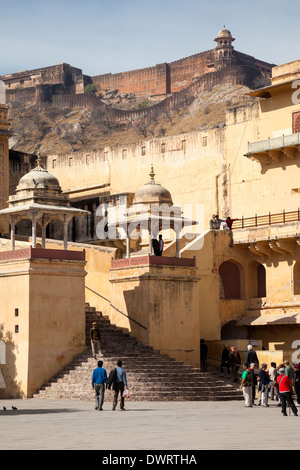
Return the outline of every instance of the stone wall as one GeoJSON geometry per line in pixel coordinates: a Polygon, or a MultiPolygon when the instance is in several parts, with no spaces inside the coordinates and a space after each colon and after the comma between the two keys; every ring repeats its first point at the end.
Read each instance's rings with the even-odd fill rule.
{"type": "Polygon", "coordinates": [[[115,89],[119,90],[119,92],[133,93],[138,96],[145,96],[164,95],[170,92],[169,65],[165,63],[155,66],[121,73],[100,75],[92,77],[92,82],[96,84],[100,92],[115,89]]]}
{"type": "Polygon", "coordinates": [[[192,84],[194,80],[209,72],[213,71],[214,51],[211,50],[197,54],[169,63],[164,63],[151,67],[124,72],[113,74],[100,75],[91,77],[93,83],[97,84],[99,91],[104,91],[116,89],[120,92],[133,93],[138,96],[147,96],[163,95],[180,91],[184,88],[192,84]]]}
{"type": "Polygon", "coordinates": [[[221,66],[216,67],[215,50],[213,49],[201,53],[195,54],[185,58],[169,63],[160,64],[152,67],[114,74],[108,74],[91,77],[93,83],[97,85],[100,92],[115,89],[125,93],[132,93],[138,96],[152,96],[178,92],[191,85],[200,78],[207,74],[233,66],[238,66],[235,73],[241,74],[240,79],[243,84],[248,84],[251,80],[252,71],[248,77],[247,74],[253,68],[256,75],[262,72],[264,76],[271,76],[272,64],[258,60],[251,56],[238,52],[234,52],[233,58],[228,61],[221,66]],[[245,70],[240,70],[242,66],[245,70]]]}
{"type": "Polygon", "coordinates": [[[182,90],[174,93],[155,105],[145,108],[127,111],[114,108],[108,106],[95,96],[90,94],[64,95],[56,95],[52,97],[52,101],[55,106],[59,108],[86,109],[97,109],[103,112],[106,118],[115,122],[136,122],[141,121],[146,122],[150,122],[156,118],[187,104],[190,104],[198,94],[219,84],[225,84],[242,85],[251,87],[251,83],[259,73],[253,66],[229,66],[222,70],[205,74],[193,82],[193,83],[182,90]]]}

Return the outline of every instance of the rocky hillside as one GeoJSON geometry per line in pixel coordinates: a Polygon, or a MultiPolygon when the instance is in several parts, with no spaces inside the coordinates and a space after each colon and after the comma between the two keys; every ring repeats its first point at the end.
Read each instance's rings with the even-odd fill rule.
{"type": "MultiPolygon", "coordinates": [[[[219,85],[198,96],[191,105],[187,105],[146,125],[133,123],[123,124],[111,122],[100,112],[88,110],[78,110],[66,109],[62,111],[50,105],[41,112],[32,106],[17,104],[10,105],[9,114],[10,128],[13,134],[10,140],[10,147],[15,150],[31,153],[36,153],[39,148],[43,154],[59,154],[80,151],[91,151],[108,146],[120,145],[125,143],[129,144],[150,139],[224,126],[226,110],[229,107],[251,103],[255,99],[248,96],[249,89],[241,86],[225,85],[219,85]]],[[[113,107],[123,109],[131,109],[150,106],[156,103],[145,100],[137,100],[131,95],[126,97],[120,96],[117,92],[103,98],[107,104],[113,107]]]]}

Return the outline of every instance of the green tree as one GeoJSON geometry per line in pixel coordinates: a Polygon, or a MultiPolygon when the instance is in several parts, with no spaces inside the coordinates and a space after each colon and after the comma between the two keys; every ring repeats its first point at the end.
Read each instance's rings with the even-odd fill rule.
{"type": "Polygon", "coordinates": [[[98,89],[96,84],[90,84],[86,86],[84,91],[86,92],[84,93],[96,94],[98,89]]]}

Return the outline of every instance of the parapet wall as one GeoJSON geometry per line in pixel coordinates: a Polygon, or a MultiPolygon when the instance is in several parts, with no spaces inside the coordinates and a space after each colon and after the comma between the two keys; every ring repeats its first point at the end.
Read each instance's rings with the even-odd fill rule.
{"type": "Polygon", "coordinates": [[[163,95],[180,91],[184,88],[192,84],[194,80],[211,71],[213,71],[214,51],[210,50],[169,63],[162,63],[152,67],[112,74],[111,73],[92,77],[92,81],[98,86],[99,91],[104,91],[116,89],[120,92],[133,93],[138,96],[148,96],[163,95]]]}
{"type": "Polygon", "coordinates": [[[53,96],[52,101],[56,107],[61,108],[85,109],[85,108],[101,110],[106,118],[115,122],[134,122],[143,121],[150,122],[157,117],[163,115],[180,107],[191,103],[198,94],[219,84],[226,84],[250,86],[252,81],[258,73],[257,70],[251,67],[239,66],[229,66],[222,70],[205,74],[189,86],[182,90],[174,93],[155,105],[145,108],[126,111],[110,107],[99,100],[96,96],[88,94],[66,95],[59,95],[53,96]]]}
{"type": "Polygon", "coordinates": [[[170,92],[170,87],[169,68],[168,64],[164,63],[151,67],[125,72],[114,74],[106,74],[92,77],[92,82],[97,85],[99,91],[104,91],[116,89],[120,92],[132,93],[138,96],[140,95],[144,96],[147,95],[151,96],[156,95],[164,95],[170,92]]]}

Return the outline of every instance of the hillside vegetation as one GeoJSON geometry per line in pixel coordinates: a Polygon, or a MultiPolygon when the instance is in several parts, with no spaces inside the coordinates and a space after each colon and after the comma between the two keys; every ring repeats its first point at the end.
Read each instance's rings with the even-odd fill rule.
{"type": "Polygon", "coordinates": [[[34,154],[40,149],[42,154],[60,154],[79,151],[92,151],[108,146],[131,144],[155,138],[166,136],[172,136],[199,130],[208,130],[225,125],[226,108],[250,103],[255,99],[248,96],[250,90],[244,86],[219,85],[209,90],[204,92],[196,98],[192,104],[185,106],[154,120],[150,124],[136,123],[121,124],[109,121],[101,112],[86,110],[73,110],[69,109],[61,110],[50,105],[42,111],[38,111],[34,106],[17,104],[10,105],[9,114],[10,129],[13,135],[10,141],[10,147],[15,150],[34,154]]]}

